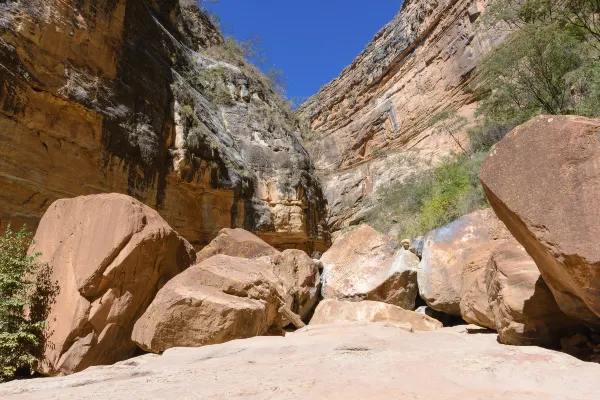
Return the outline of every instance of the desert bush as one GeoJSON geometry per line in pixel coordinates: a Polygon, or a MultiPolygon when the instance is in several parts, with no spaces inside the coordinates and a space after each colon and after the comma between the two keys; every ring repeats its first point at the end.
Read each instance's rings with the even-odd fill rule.
{"type": "Polygon", "coordinates": [[[45,343],[45,323],[50,307],[58,292],[58,284],[50,281],[51,271],[48,265],[37,262],[39,254],[28,255],[28,250],[32,242],[31,234],[27,231],[25,226],[17,232],[12,232],[10,225],[0,237],[0,381],[12,380],[19,371],[32,371],[41,356],[45,343]]]}
{"type": "Polygon", "coordinates": [[[371,209],[365,216],[365,221],[376,229],[385,232],[396,226],[402,237],[415,237],[425,233],[430,230],[444,225],[463,215],[479,209],[487,207],[487,202],[482,188],[479,181],[478,171],[485,155],[484,151],[480,153],[455,155],[447,158],[438,166],[430,170],[421,171],[410,176],[402,182],[392,184],[378,191],[377,196],[371,209]]]}

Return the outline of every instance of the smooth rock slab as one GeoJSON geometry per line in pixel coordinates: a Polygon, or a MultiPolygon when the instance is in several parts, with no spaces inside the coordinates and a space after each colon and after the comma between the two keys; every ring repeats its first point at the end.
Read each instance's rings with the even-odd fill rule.
{"type": "Polygon", "coordinates": [[[407,330],[432,331],[443,327],[441,322],[426,315],[385,303],[372,301],[353,301],[325,300],[320,302],[310,322],[311,325],[359,322],[385,322],[401,324],[407,327],[407,330]]]}
{"type": "Polygon", "coordinates": [[[92,368],[72,376],[11,382],[0,386],[0,398],[17,400],[36,399],[110,400],[201,399],[205,400],[246,399],[254,400],[275,399],[327,399],[354,400],[365,399],[508,400],[551,399],[596,400],[600,391],[600,365],[580,361],[566,354],[535,347],[515,347],[497,344],[495,334],[467,334],[464,326],[445,328],[432,332],[408,332],[385,323],[309,326],[285,337],[259,337],[199,348],[177,348],[166,351],[163,356],[143,356],[113,366],[92,368]]]}

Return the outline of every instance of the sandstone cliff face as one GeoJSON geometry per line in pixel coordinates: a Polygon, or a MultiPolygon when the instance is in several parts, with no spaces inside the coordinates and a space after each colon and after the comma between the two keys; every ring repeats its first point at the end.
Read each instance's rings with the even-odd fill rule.
{"type": "Polygon", "coordinates": [[[502,40],[503,33],[490,30],[480,20],[485,7],[486,0],[409,0],[404,2],[398,15],[380,31],[362,53],[340,75],[299,108],[299,114],[309,122],[303,138],[323,181],[325,193],[329,203],[329,225],[336,230],[358,222],[362,213],[368,206],[367,199],[379,188],[391,182],[401,180],[414,171],[429,167],[443,156],[460,149],[447,133],[441,132],[431,123],[432,118],[442,112],[456,111],[457,115],[472,119],[476,99],[469,87],[477,62],[502,40]]]}
{"type": "Polygon", "coordinates": [[[206,244],[224,227],[244,227],[279,247],[298,247],[308,250],[324,250],[328,239],[323,228],[326,206],[308,154],[296,138],[297,123],[267,82],[239,57],[226,58],[227,44],[208,18],[192,6],[172,0],[147,1],[143,0],[12,0],[0,4],[0,188],[0,225],[26,223],[34,229],[45,210],[55,199],[102,192],[125,192],[156,208],[172,227],[194,244],[206,244]]]}

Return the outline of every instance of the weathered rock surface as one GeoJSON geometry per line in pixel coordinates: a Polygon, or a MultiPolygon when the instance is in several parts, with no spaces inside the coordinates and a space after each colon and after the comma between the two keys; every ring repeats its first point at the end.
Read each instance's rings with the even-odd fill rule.
{"type": "Polygon", "coordinates": [[[243,229],[232,229],[226,228],[221,230],[215,239],[214,239],[197,254],[197,262],[199,263],[215,255],[220,254],[236,257],[252,259],[263,257],[270,257],[275,260],[279,257],[280,252],[255,235],[243,229]]]}
{"type": "Polygon", "coordinates": [[[2,1],[0,8],[0,172],[0,225],[36,227],[46,208],[56,199],[105,192],[127,193],[156,209],[173,228],[194,244],[205,245],[224,227],[241,227],[259,234],[262,238],[278,247],[325,251],[328,241],[325,225],[326,205],[308,154],[296,138],[299,128],[295,118],[264,77],[225,41],[210,19],[199,11],[194,2],[130,0],[75,1],[75,0],[2,1]]]}
{"type": "Polygon", "coordinates": [[[279,279],[283,289],[283,294],[286,305],[290,310],[299,315],[306,324],[321,297],[321,264],[312,259],[304,252],[300,250],[289,249],[282,252],[280,257],[275,262],[273,268],[274,273],[279,279]]]}
{"type": "Polygon", "coordinates": [[[329,225],[335,230],[349,226],[359,221],[369,206],[369,201],[379,189],[393,182],[400,182],[415,171],[429,168],[444,156],[453,151],[461,151],[447,132],[439,132],[431,117],[454,111],[471,121],[475,107],[476,95],[470,86],[477,62],[502,41],[506,32],[491,29],[480,21],[487,2],[478,0],[420,1],[403,1],[401,10],[391,22],[381,29],[358,57],[336,78],[300,107],[299,112],[308,122],[303,138],[322,180],[330,209],[329,225]]]}
{"type": "Polygon", "coordinates": [[[272,264],[274,273],[282,286],[284,298],[289,309],[300,316],[306,323],[320,297],[321,279],[321,267],[319,263],[312,259],[302,250],[290,249],[280,252],[250,232],[240,229],[223,229],[214,240],[197,254],[197,262],[199,263],[217,254],[250,259],[260,259],[272,264]]]}
{"type": "Polygon", "coordinates": [[[133,341],[144,350],[157,353],[173,347],[196,347],[266,334],[269,328],[280,331],[288,322],[279,314],[279,309],[283,304],[280,287],[269,263],[261,260],[254,260],[218,255],[188,269],[167,283],[159,292],[142,317],[136,322],[132,337],[133,341]]]}
{"type": "Polygon", "coordinates": [[[494,214],[493,210],[487,209],[468,214],[441,228],[431,231],[425,236],[422,259],[418,267],[418,280],[420,295],[433,309],[450,314],[462,316],[466,321],[494,329],[494,324],[489,306],[485,281],[487,263],[497,245],[510,238],[510,234],[494,214]]]}
{"type": "Polygon", "coordinates": [[[314,398],[341,399],[434,399],[447,400],[484,399],[498,400],[515,399],[563,399],[596,400],[599,389],[600,365],[580,361],[566,354],[535,347],[512,347],[498,344],[494,334],[468,334],[465,327],[445,328],[432,332],[408,332],[386,323],[371,323],[360,325],[321,325],[309,326],[285,337],[259,337],[199,348],[180,348],[167,350],[163,356],[147,355],[108,367],[95,367],[72,376],[11,382],[0,386],[0,397],[7,399],[23,400],[30,399],[133,399],[145,400],[182,398],[225,399],[240,398],[261,400],[271,398],[299,399],[314,398]]]}
{"type": "Polygon", "coordinates": [[[331,299],[320,302],[310,322],[310,325],[343,323],[358,322],[386,322],[399,324],[409,330],[420,331],[432,331],[443,327],[442,323],[435,319],[423,314],[404,309],[400,307],[385,303],[373,301],[348,301],[332,300],[331,299]]]}
{"type": "Polygon", "coordinates": [[[494,322],[501,343],[513,345],[537,345],[551,347],[559,347],[561,338],[571,336],[584,328],[578,321],[564,314],[558,306],[550,290],[540,275],[538,267],[522,246],[514,238],[495,248],[488,267],[486,281],[488,296],[494,322]]]}
{"type": "Polygon", "coordinates": [[[418,293],[416,269],[419,261],[416,255],[398,245],[394,240],[377,232],[366,224],[342,234],[329,250],[325,252],[320,260],[323,264],[323,298],[330,299],[359,298],[365,300],[380,301],[399,306],[406,309],[414,310],[416,297],[418,293]]]}
{"type": "Polygon", "coordinates": [[[600,234],[600,213],[596,203],[600,193],[600,171],[598,164],[600,157],[600,121],[571,116],[539,116],[515,129],[496,145],[481,167],[480,176],[490,203],[500,218],[535,261],[561,309],[566,313],[596,328],[600,326],[600,247],[595,245],[600,234]]]}
{"type": "Polygon", "coordinates": [[[93,365],[109,364],[133,356],[136,347],[130,338],[134,323],[144,312],[160,288],[170,279],[190,266],[195,261],[195,254],[191,245],[170,228],[157,212],[128,196],[117,194],[104,194],[55,201],[50,207],[40,222],[31,251],[41,253],[40,261],[49,263],[52,269],[52,280],[58,282],[60,291],[48,317],[48,341],[40,371],[49,374],[66,374],[82,370],[93,365]]]}

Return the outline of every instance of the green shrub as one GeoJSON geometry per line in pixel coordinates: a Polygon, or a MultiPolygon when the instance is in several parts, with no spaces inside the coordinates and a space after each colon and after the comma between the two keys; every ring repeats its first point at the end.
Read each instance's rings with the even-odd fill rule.
{"type": "Polygon", "coordinates": [[[9,226],[0,238],[0,381],[6,381],[14,378],[16,372],[24,370],[32,370],[41,356],[44,344],[44,336],[45,322],[50,306],[59,290],[57,284],[50,281],[51,272],[48,266],[37,261],[39,254],[29,256],[27,253],[32,241],[31,235],[24,226],[19,232],[13,232],[9,226]]]}
{"type": "Polygon", "coordinates": [[[444,225],[463,215],[479,209],[487,207],[487,202],[482,188],[479,181],[478,171],[485,154],[481,152],[469,155],[463,154],[450,157],[445,160],[438,167],[411,175],[403,182],[393,184],[379,191],[373,206],[365,217],[365,222],[384,233],[396,225],[402,237],[414,237],[424,234],[430,230],[444,225]]]}

